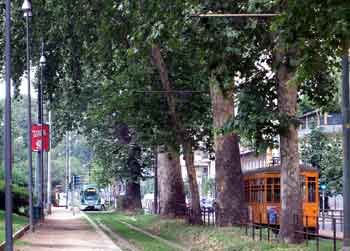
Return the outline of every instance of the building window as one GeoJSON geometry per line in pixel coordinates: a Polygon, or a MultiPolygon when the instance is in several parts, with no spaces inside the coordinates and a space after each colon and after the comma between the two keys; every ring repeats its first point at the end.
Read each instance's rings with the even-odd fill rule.
{"type": "Polygon", "coordinates": [[[204,167],[203,170],[203,178],[206,179],[208,178],[208,167],[204,167]]]}
{"type": "Polygon", "coordinates": [[[328,125],[338,125],[342,124],[342,114],[340,113],[332,113],[330,114],[329,114],[327,119],[328,121],[328,125]]]}

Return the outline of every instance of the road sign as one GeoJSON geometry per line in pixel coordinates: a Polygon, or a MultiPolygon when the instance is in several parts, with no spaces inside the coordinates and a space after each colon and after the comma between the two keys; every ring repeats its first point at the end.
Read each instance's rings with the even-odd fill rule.
{"type": "Polygon", "coordinates": [[[73,180],[74,188],[78,188],[80,186],[81,182],[81,177],[79,176],[73,176],[73,180]]]}
{"type": "Polygon", "coordinates": [[[48,151],[49,149],[49,126],[45,124],[43,125],[37,124],[33,124],[32,127],[32,151],[36,151],[34,152],[41,151],[48,151]]]}

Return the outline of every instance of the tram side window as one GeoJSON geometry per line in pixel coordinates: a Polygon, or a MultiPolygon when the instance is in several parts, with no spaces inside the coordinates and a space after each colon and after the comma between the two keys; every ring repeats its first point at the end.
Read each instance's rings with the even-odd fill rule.
{"type": "Polygon", "coordinates": [[[251,189],[252,200],[250,201],[254,202],[257,202],[257,192],[258,188],[257,184],[257,180],[252,180],[252,184],[251,189]]]}
{"type": "Polygon", "coordinates": [[[307,197],[306,192],[306,180],[305,176],[300,175],[302,176],[300,176],[301,184],[301,189],[302,193],[303,201],[306,201],[306,195],[307,197]]]}
{"type": "Polygon", "coordinates": [[[250,184],[249,180],[246,180],[245,183],[245,200],[246,202],[250,202],[250,184]]]}
{"type": "Polygon", "coordinates": [[[308,177],[308,202],[316,202],[316,178],[314,177],[308,177]]]}
{"type": "Polygon", "coordinates": [[[267,202],[271,202],[278,203],[280,202],[280,178],[268,178],[267,181],[267,202]]]}
{"type": "Polygon", "coordinates": [[[265,184],[265,180],[263,179],[257,179],[258,193],[257,199],[259,203],[263,203],[264,201],[264,196],[265,184]]]}
{"type": "Polygon", "coordinates": [[[280,193],[281,195],[280,188],[280,178],[274,178],[274,201],[275,203],[279,203],[280,201],[280,193]]]}
{"type": "Polygon", "coordinates": [[[273,200],[272,192],[273,184],[273,180],[272,178],[268,178],[267,181],[267,202],[272,202],[273,200]]]}

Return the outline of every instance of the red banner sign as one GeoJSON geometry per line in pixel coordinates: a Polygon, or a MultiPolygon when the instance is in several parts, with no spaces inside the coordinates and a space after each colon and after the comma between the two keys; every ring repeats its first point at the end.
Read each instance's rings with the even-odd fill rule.
{"type": "Polygon", "coordinates": [[[34,152],[41,151],[48,151],[49,149],[49,126],[45,124],[43,125],[37,124],[33,124],[32,127],[32,151],[36,151],[34,152]]]}

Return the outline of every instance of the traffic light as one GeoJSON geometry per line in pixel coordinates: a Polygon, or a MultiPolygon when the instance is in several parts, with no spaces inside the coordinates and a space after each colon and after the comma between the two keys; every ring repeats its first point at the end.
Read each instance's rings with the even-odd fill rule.
{"type": "Polygon", "coordinates": [[[322,183],[320,186],[321,190],[326,190],[327,186],[325,183],[322,183]]]}

